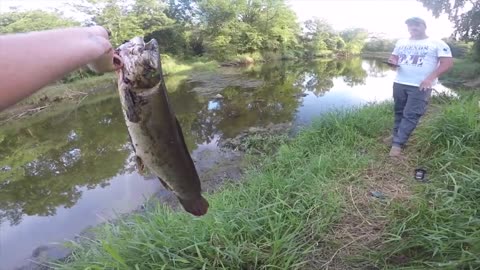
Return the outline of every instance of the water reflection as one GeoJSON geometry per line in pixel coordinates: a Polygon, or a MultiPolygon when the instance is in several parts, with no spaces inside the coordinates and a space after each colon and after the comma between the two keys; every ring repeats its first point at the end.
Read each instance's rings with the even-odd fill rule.
{"type": "Polygon", "coordinates": [[[294,121],[298,108],[302,105],[302,93],[311,92],[317,97],[321,97],[333,87],[335,78],[341,78],[350,87],[364,84],[368,74],[362,67],[362,59],[350,59],[345,61],[320,61],[307,64],[303,63],[285,62],[264,65],[250,69],[246,72],[250,78],[257,78],[266,82],[263,86],[256,88],[234,86],[226,87],[221,93],[223,98],[203,99],[201,95],[197,95],[191,91],[192,87],[189,83],[180,84],[178,88],[172,95],[172,101],[179,117],[180,122],[187,135],[187,144],[190,149],[195,149],[196,145],[203,143],[209,143],[215,135],[220,134],[222,138],[230,138],[253,126],[263,126],[271,124],[294,121]]]}
{"type": "MultiPolygon", "coordinates": [[[[76,213],[81,204],[95,205],[99,196],[88,196],[103,189],[114,197],[110,192],[126,192],[122,189],[114,188],[118,180],[133,177],[136,186],[152,186],[137,176],[129,176],[133,171],[127,133],[117,94],[113,91],[104,98],[91,102],[72,111],[54,116],[45,121],[34,123],[21,127],[0,129],[0,225],[0,229],[19,226],[16,234],[13,228],[8,235],[0,235],[0,244],[7,239],[13,239],[21,233],[28,233],[27,228],[40,217],[50,217],[52,223],[64,213],[76,213]]],[[[391,71],[374,60],[364,60],[358,58],[342,61],[318,61],[310,63],[283,62],[258,66],[245,70],[247,77],[264,81],[262,86],[255,88],[237,85],[227,87],[220,92],[221,97],[206,96],[192,90],[199,82],[181,82],[176,89],[171,89],[170,100],[184,132],[186,143],[191,153],[201,145],[210,145],[223,138],[232,138],[250,127],[294,121],[305,124],[312,117],[339,105],[353,105],[367,100],[388,98],[390,94],[385,86],[391,85],[391,71]],[[376,93],[378,89],[386,92],[376,93]]],[[[102,200],[102,209],[115,207],[119,202],[102,200]]],[[[75,219],[63,225],[76,229],[75,219]]],[[[41,226],[52,226],[38,223],[37,231],[47,230],[41,226]]],[[[24,244],[25,251],[31,243],[24,244]]],[[[82,224],[90,224],[87,218],[82,224]]],[[[0,254],[1,260],[7,259],[0,254]]],[[[140,187],[138,192],[145,192],[140,187]]]]}

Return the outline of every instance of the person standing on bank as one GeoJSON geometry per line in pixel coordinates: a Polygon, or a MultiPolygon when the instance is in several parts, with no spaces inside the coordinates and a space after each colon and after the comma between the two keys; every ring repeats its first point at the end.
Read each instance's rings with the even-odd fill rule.
{"type": "Polygon", "coordinates": [[[397,69],[397,74],[393,86],[394,109],[395,121],[392,135],[389,141],[391,144],[390,157],[397,157],[401,156],[403,147],[416,127],[420,119],[426,111],[432,89],[438,81],[438,77],[450,69],[453,65],[453,60],[451,50],[444,41],[431,38],[426,35],[426,24],[424,20],[417,17],[406,19],[406,24],[411,35],[409,39],[401,39],[397,42],[388,62],[397,69]]]}

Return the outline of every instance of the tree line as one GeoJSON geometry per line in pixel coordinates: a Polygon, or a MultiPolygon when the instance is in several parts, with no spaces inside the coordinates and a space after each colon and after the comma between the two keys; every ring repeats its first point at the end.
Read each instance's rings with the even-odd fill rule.
{"type": "Polygon", "coordinates": [[[472,52],[469,56],[473,59],[480,62],[480,1],[472,0],[416,0],[424,4],[422,5],[431,12],[433,16],[438,18],[442,14],[446,14],[451,22],[454,24],[454,31],[451,36],[451,40],[458,42],[458,41],[462,41],[470,46],[472,52]]]}
{"type": "MultiPolygon", "coordinates": [[[[159,41],[161,52],[181,59],[198,58],[208,60],[226,61],[246,57],[260,60],[325,57],[325,56],[358,54],[363,51],[376,52],[391,52],[396,41],[373,36],[365,29],[355,28],[336,31],[327,21],[317,18],[313,18],[302,23],[298,22],[295,12],[288,6],[286,0],[97,0],[83,0],[71,5],[78,13],[86,15],[81,22],[66,17],[59,11],[44,11],[40,10],[26,11],[14,10],[0,14],[0,33],[16,33],[74,26],[87,26],[97,24],[106,27],[111,33],[111,41],[115,47],[134,36],[139,35],[147,39],[155,38],[159,41]]],[[[470,56],[480,58],[479,24],[480,2],[474,2],[469,11],[468,0],[418,0],[436,16],[446,12],[455,26],[455,31],[450,38],[444,40],[450,45],[455,56],[465,57],[470,56]]],[[[69,81],[71,76],[67,76],[63,81],[69,81]]]]}
{"type": "Polygon", "coordinates": [[[118,46],[125,40],[137,35],[147,38],[156,38],[160,43],[162,52],[180,57],[204,57],[221,61],[240,55],[247,55],[254,58],[291,58],[314,57],[336,54],[356,54],[361,52],[369,32],[364,29],[355,28],[336,32],[327,21],[314,18],[303,23],[298,22],[295,12],[287,5],[286,0],[112,0],[84,0],[73,5],[76,10],[86,15],[86,19],[80,22],[66,17],[60,12],[34,11],[23,11],[13,10],[7,13],[0,14],[0,33],[14,33],[49,29],[68,26],[82,25],[86,26],[97,24],[106,27],[111,33],[111,40],[114,46],[118,46]]]}
{"type": "MultiPolygon", "coordinates": [[[[441,39],[448,44],[451,49],[453,57],[458,58],[468,58],[473,59],[476,57],[475,48],[475,43],[471,41],[464,41],[455,39],[450,37],[441,39]]],[[[394,49],[397,39],[391,39],[373,36],[371,36],[365,43],[363,48],[363,52],[374,53],[382,52],[385,53],[391,53],[394,49]]]]}

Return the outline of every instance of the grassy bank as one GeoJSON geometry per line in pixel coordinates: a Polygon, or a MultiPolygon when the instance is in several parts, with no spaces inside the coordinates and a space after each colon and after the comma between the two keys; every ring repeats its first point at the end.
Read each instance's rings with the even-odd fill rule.
{"type": "Polygon", "coordinates": [[[480,114],[479,102],[480,96],[477,92],[464,95],[461,100],[453,102],[437,111],[418,133],[417,140],[410,151],[417,164],[421,165],[428,170],[430,183],[418,186],[407,204],[393,204],[388,216],[390,225],[386,235],[386,244],[383,251],[375,254],[380,265],[395,265],[397,269],[478,269],[480,265],[480,126],[479,118],[480,114]]]}
{"type": "Polygon", "coordinates": [[[19,102],[17,105],[36,104],[40,104],[53,101],[58,101],[84,95],[93,91],[100,90],[110,87],[116,80],[115,75],[110,73],[111,74],[104,74],[100,76],[89,77],[68,83],[61,83],[49,85],[38,91],[34,94],[19,102]]]}
{"type": "Polygon", "coordinates": [[[162,55],[162,65],[163,71],[165,75],[181,75],[184,73],[194,71],[206,71],[204,70],[215,71],[219,64],[215,61],[202,58],[196,58],[185,60],[178,60],[171,56],[167,55],[162,55]]]}
{"type": "Polygon", "coordinates": [[[469,59],[454,59],[454,64],[453,68],[442,76],[441,80],[448,84],[454,84],[458,85],[480,79],[480,62],[475,62],[469,59]]]}
{"type": "Polygon", "coordinates": [[[407,150],[408,162],[427,169],[430,183],[415,183],[411,170],[393,163],[390,167],[406,177],[407,184],[400,186],[409,197],[384,201],[376,199],[361,200],[374,188],[391,195],[381,181],[398,182],[396,176],[386,172],[385,161],[388,147],[378,141],[390,131],[392,121],[390,104],[373,105],[357,111],[329,114],[285,144],[281,145],[276,153],[255,158],[242,183],[228,186],[218,193],[207,195],[212,207],[206,216],[198,218],[160,206],[100,227],[96,229],[98,238],[74,245],[75,252],[68,262],[57,266],[61,269],[205,269],[323,269],[341,256],[349,257],[340,268],[363,265],[385,268],[426,269],[472,269],[480,266],[480,213],[480,155],[479,94],[472,93],[440,106],[433,102],[435,112],[426,119],[415,133],[407,150]],[[361,242],[376,233],[375,244],[361,242]],[[359,245],[350,253],[342,253],[354,243],[359,245]],[[354,230],[357,234],[353,240],[344,241],[354,230]]]}
{"type": "Polygon", "coordinates": [[[345,200],[340,189],[342,185],[356,180],[355,175],[366,167],[373,158],[373,153],[365,150],[379,148],[376,138],[390,125],[389,106],[369,107],[357,113],[333,114],[314,124],[313,128],[300,133],[292,142],[279,148],[276,155],[263,157],[261,164],[250,169],[243,184],[225,187],[221,192],[208,196],[211,208],[207,216],[197,219],[182,212],[174,212],[162,207],[155,208],[142,215],[136,215],[114,224],[109,224],[99,228],[99,238],[78,246],[72,260],[61,268],[68,269],[79,269],[85,267],[128,269],[212,269],[216,268],[239,269],[250,269],[277,268],[288,269],[303,268],[319,247],[318,245],[342,215],[342,206],[345,200]]]}

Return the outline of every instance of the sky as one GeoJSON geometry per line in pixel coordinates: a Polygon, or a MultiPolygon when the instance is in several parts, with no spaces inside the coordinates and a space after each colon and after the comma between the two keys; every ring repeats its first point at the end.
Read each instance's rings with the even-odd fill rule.
{"type": "Polygon", "coordinates": [[[453,24],[449,21],[447,16],[443,15],[436,19],[431,14],[421,3],[415,0],[289,0],[290,7],[296,12],[297,16],[300,20],[305,20],[314,17],[326,19],[337,30],[353,27],[360,27],[376,33],[384,33],[387,37],[396,38],[409,37],[405,22],[407,18],[415,16],[423,18],[427,24],[427,33],[430,37],[439,38],[448,37],[453,31],[453,24]]]}
{"type": "MultiPolygon", "coordinates": [[[[296,13],[299,20],[302,21],[316,17],[327,20],[336,30],[340,30],[352,27],[359,27],[364,28],[374,33],[383,33],[386,37],[393,38],[401,38],[408,37],[408,33],[404,22],[408,17],[417,16],[423,18],[427,23],[427,34],[432,37],[437,38],[442,38],[447,37],[453,32],[453,25],[448,19],[446,15],[441,15],[438,19],[434,18],[428,10],[423,7],[421,3],[415,0],[287,0],[289,5],[296,13]]],[[[60,8],[66,3],[75,1],[69,0],[0,0],[0,12],[8,11],[10,6],[19,6],[22,8],[39,8],[43,9],[54,8],[60,8]]],[[[68,16],[74,16],[77,14],[70,12],[64,12],[68,16]]]]}

